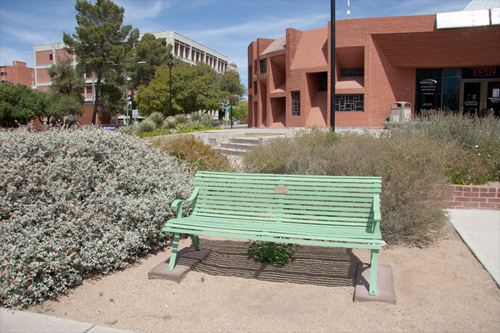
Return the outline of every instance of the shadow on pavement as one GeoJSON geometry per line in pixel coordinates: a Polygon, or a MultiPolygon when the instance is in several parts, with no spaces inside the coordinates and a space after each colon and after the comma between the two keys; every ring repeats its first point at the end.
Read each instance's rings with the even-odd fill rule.
{"type": "Polygon", "coordinates": [[[352,249],[329,247],[307,246],[301,246],[288,263],[284,267],[280,267],[266,263],[255,262],[251,255],[247,253],[248,247],[245,242],[226,240],[211,240],[201,239],[201,247],[214,251],[193,270],[210,275],[245,278],[273,282],[283,282],[333,287],[354,286],[356,278],[356,268],[361,261],[358,257],[353,254],[352,249]]]}

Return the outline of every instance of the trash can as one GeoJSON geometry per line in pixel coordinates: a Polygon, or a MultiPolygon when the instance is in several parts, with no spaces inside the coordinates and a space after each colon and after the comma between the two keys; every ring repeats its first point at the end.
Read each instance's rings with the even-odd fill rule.
{"type": "Polygon", "coordinates": [[[411,103],[407,102],[395,102],[391,104],[391,113],[390,118],[389,120],[394,122],[405,121],[409,121],[411,118],[411,107],[412,109],[411,103]]]}

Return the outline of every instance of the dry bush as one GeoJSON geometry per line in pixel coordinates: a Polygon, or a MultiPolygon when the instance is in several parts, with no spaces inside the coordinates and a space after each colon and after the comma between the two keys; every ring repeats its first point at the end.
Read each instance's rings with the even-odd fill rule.
{"type": "Polygon", "coordinates": [[[199,170],[202,171],[209,171],[228,172],[233,171],[229,161],[225,155],[215,150],[210,146],[203,143],[204,142],[192,136],[184,136],[169,142],[157,141],[153,144],[170,155],[187,162],[192,166],[193,171],[199,170]]]}
{"type": "Polygon", "coordinates": [[[447,162],[448,156],[447,151],[453,151],[457,147],[452,143],[445,143],[421,136],[407,139],[376,138],[367,134],[347,134],[340,136],[332,133],[314,130],[301,132],[293,138],[280,138],[274,139],[248,153],[244,159],[244,169],[248,172],[331,175],[344,176],[377,176],[382,178],[382,191],[381,198],[382,222],[381,227],[385,241],[401,241],[409,243],[428,238],[430,230],[439,230],[446,218],[443,208],[447,207],[449,196],[446,173],[448,166],[447,162]]]}

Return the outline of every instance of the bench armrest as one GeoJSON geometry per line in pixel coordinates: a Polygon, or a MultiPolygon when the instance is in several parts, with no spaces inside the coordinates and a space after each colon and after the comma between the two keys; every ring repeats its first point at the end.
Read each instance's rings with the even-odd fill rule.
{"type": "Polygon", "coordinates": [[[196,187],[192,194],[189,198],[185,200],[177,199],[172,202],[171,207],[172,208],[177,210],[177,219],[181,219],[182,218],[183,202],[196,202],[196,201],[199,191],[196,187]]]}
{"type": "Polygon", "coordinates": [[[374,231],[377,226],[378,223],[379,225],[381,220],[380,203],[380,199],[379,195],[375,195],[374,197],[373,204],[373,210],[374,214],[373,219],[373,229],[374,231]]]}

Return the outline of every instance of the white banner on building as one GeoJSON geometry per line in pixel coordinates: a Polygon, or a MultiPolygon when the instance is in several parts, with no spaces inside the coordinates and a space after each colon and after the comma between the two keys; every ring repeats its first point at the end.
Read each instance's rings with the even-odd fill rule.
{"type": "Polygon", "coordinates": [[[441,13],[437,13],[436,16],[437,29],[452,28],[468,27],[481,26],[485,26],[490,25],[490,12],[489,8],[484,10],[466,11],[455,12],[441,13]]]}

